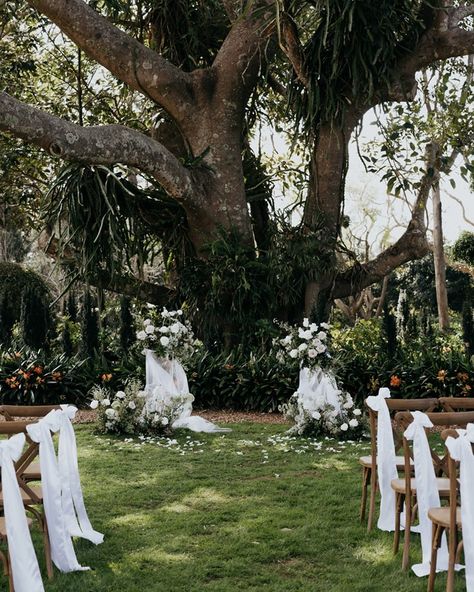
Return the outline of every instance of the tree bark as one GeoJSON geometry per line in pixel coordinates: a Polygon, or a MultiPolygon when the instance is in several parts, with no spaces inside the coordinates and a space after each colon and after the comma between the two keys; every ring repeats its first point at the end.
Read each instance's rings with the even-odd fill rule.
{"type": "Polygon", "coordinates": [[[433,256],[435,275],[435,284],[439,327],[442,333],[449,330],[450,325],[448,301],[446,281],[446,265],[444,251],[444,244],[442,224],[442,208],[439,183],[436,183],[432,191],[433,221],[433,256]]]}

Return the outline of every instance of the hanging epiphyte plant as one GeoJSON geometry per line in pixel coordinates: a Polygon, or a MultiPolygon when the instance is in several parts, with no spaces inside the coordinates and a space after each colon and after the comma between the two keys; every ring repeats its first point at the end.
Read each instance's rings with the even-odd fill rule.
{"type": "Polygon", "coordinates": [[[57,241],[56,249],[61,261],[70,261],[84,279],[100,280],[101,272],[107,272],[107,278],[122,275],[125,270],[135,273],[141,270],[145,263],[151,264],[164,244],[169,251],[184,252],[189,242],[186,236],[186,218],[183,208],[161,190],[149,185],[141,189],[116,171],[104,166],[93,166],[73,163],[62,170],[45,198],[44,209],[44,218],[53,239],[57,241]]]}
{"type": "Polygon", "coordinates": [[[11,345],[12,333],[15,323],[19,323],[22,339],[26,345],[36,349],[48,347],[48,334],[53,324],[53,316],[51,306],[51,296],[48,286],[40,276],[31,270],[26,270],[18,264],[4,262],[0,264],[0,342],[5,346],[11,345]]]}
{"type": "MultiPolygon", "coordinates": [[[[311,36],[302,39],[301,55],[304,80],[295,76],[292,81],[289,101],[295,110],[300,126],[308,131],[316,129],[320,124],[342,118],[348,105],[356,100],[369,105],[377,92],[392,83],[393,68],[401,53],[410,51],[424,28],[423,8],[433,8],[424,0],[381,0],[377,2],[370,0],[317,0],[307,3],[306,22],[311,22],[311,36]]],[[[284,4],[289,15],[301,10],[302,3],[298,0],[291,0],[284,4]]]]}

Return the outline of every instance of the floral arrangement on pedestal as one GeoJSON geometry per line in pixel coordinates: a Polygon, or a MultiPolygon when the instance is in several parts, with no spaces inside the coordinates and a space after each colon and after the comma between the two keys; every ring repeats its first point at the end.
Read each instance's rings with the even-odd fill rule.
{"type": "Polygon", "coordinates": [[[102,432],[131,435],[144,434],[150,434],[157,435],[169,432],[174,421],[181,416],[187,405],[191,404],[195,397],[189,394],[156,403],[155,397],[150,404],[148,394],[138,380],[129,380],[122,391],[113,392],[105,386],[94,386],[90,392],[92,399],[90,407],[97,410],[99,424],[102,432]]]}
{"type": "Polygon", "coordinates": [[[286,324],[280,324],[286,335],[274,341],[277,360],[284,364],[291,360],[299,361],[300,372],[298,389],[286,404],[280,405],[279,410],[295,423],[288,432],[297,435],[328,436],[343,439],[355,439],[361,436],[365,430],[365,426],[361,410],[354,407],[354,403],[350,394],[339,389],[334,375],[329,366],[331,358],[328,348],[330,326],[324,322],[318,325],[305,318],[301,327],[292,327],[286,324]]]}
{"type": "Polygon", "coordinates": [[[143,320],[143,326],[136,334],[137,340],[148,349],[153,350],[159,358],[176,359],[184,366],[197,347],[201,344],[195,337],[190,323],[184,319],[184,314],[181,309],[169,311],[164,307],[161,312],[157,312],[153,309],[150,310],[149,317],[143,320]]]}

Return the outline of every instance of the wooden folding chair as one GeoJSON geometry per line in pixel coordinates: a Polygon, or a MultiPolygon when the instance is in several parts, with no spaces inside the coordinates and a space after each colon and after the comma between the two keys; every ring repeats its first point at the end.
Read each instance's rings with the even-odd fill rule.
{"type": "MultiPolygon", "coordinates": [[[[405,518],[404,541],[402,564],[404,570],[408,568],[409,564],[410,537],[413,520],[416,495],[416,478],[406,478],[412,467],[412,452],[410,442],[403,436],[403,442],[405,469],[404,479],[397,479],[392,481],[392,488],[395,492],[396,500],[396,515],[394,541],[394,553],[398,552],[400,536],[400,518],[405,505],[405,518]]],[[[434,427],[426,429],[434,434],[441,427],[464,427],[469,423],[474,422],[474,411],[468,412],[449,412],[427,413],[434,427]]],[[[435,471],[439,496],[443,498],[450,498],[450,485],[448,459],[446,454],[440,457],[430,444],[430,449],[435,471]]],[[[413,420],[412,414],[408,412],[398,412],[395,417],[395,421],[403,433],[413,420]]]]}
{"type": "Polygon", "coordinates": [[[440,405],[444,411],[448,412],[452,412],[469,411],[474,410],[474,398],[462,397],[440,397],[439,399],[440,405]]]}
{"type": "MultiPolygon", "coordinates": [[[[359,463],[362,467],[362,491],[360,511],[360,517],[361,521],[365,520],[367,501],[368,487],[370,482],[370,494],[367,530],[369,533],[372,528],[374,519],[377,487],[377,413],[371,409],[366,405],[368,410],[371,439],[371,454],[368,456],[363,456],[359,458],[359,463]]],[[[391,415],[391,416],[400,411],[413,411],[417,410],[425,412],[433,412],[438,406],[438,398],[428,398],[426,399],[385,399],[391,415]]],[[[402,449],[403,443],[401,435],[394,429],[394,439],[396,452],[402,449]]],[[[405,467],[404,456],[396,456],[397,470],[403,471],[405,467]]]]}
{"type": "MultiPolygon", "coordinates": [[[[44,548],[48,578],[52,579],[53,573],[50,545],[46,518],[44,514],[43,503],[43,495],[41,486],[31,484],[31,480],[26,477],[28,469],[33,462],[38,457],[39,449],[39,445],[30,439],[27,432],[26,427],[34,422],[10,421],[0,422],[0,434],[11,436],[18,433],[24,433],[26,437],[27,446],[17,462],[15,464],[15,469],[20,489],[21,496],[26,510],[37,520],[43,535],[44,548]],[[41,506],[41,510],[37,510],[37,506],[41,506]]],[[[3,492],[0,488],[0,508],[3,508],[3,492]]]]}
{"type": "MultiPolygon", "coordinates": [[[[60,408],[60,405],[43,405],[39,406],[17,405],[0,405],[0,416],[4,417],[6,421],[13,421],[24,420],[27,418],[41,418],[47,415],[51,411],[60,408]]],[[[34,462],[27,466],[26,471],[23,478],[28,481],[36,481],[41,479],[41,472],[39,462],[34,462]]]]}
{"type": "MultiPolygon", "coordinates": [[[[432,537],[432,549],[430,571],[428,582],[428,592],[433,592],[436,575],[437,552],[441,544],[441,539],[444,532],[448,530],[448,548],[449,556],[446,592],[454,592],[454,585],[455,565],[460,562],[460,557],[462,550],[462,540],[459,536],[459,532],[462,528],[461,510],[458,504],[459,498],[458,468],[459,464],[452,458],[447,450],[448,465],[450,485],[449,496],[449,506],[440,508],[431,508],[428,513],[433,526],[432,537]]],[[[442,431],[441,436],[445,442],[448,437],[459,438],[458,432],[452,428],[442,431]]]]}

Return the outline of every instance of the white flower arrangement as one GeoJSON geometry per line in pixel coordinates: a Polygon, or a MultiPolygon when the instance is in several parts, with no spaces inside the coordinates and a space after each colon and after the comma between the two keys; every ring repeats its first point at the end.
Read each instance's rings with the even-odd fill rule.
{"type": "Polygon", "coordinates": [[[123,390],[112,393],[106,387],[97,385],[91,389],[90,394],[92,398],[90,405],[91,409],[97,409],[99,423],[103,432],[132,435],[145,434],[151,434],[156,435],[168,432],[175,420],[180,417],[187,405],[191,405],[194,397],[190,394],[167,400],[159,399],[158,393],[153,393],[153,397],[149,398],[139,382],[130,379],[123,390]]]}
{"type": "Polygon", "coordinates": [[[326,323],[320,323],[319,327],[316,323],[310,323],[308,318],[304,318],[302,326],[297,327],[282,323],[278,324],[286,333],[285,337],[275,339],[273,342],[277,360],[282,364],[288,363],[288,358],[300,361],[300,366],[310,368],[319,367],[321,363],[327,361],[330,357],[327,344],[330,326],[326,323]]]}
{"type": "Polygon", "coordinates": [[[153,350],[161,358],[176,359],[183,365],[192,354],[200,343],[195,339],[190,323],[183,319],[184,315],[182,309],[169,311],[164,307],[160,314],[152,309],[150,311],[150,317],[143,320],[143,328],[136,333],[137,340],[147,348],[153,350]]]}
{"type": "Polygon", "coordinates": [[[337,392],[340,404],[340,409],[329,403],[324,397],[316,395],[311,398],[296,391],[287,403],[278,408],[288,419],[294,421],[294,425],[288,432],[293,435],[310,435],[319,437],[326,436],[341,439],[356,439],[362,436],[366,426],[360,409],[354,408],[354,403],[349,393],[337,392]]]}

